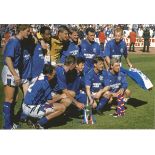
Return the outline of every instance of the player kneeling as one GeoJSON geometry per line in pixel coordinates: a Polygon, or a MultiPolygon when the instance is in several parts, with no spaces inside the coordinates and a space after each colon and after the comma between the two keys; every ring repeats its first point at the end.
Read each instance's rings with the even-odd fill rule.
{"type": "Polygon", "coordinates": [[[98,114],[101,115],[103,114],[101,110],[102,108],[103,110],[104,105],[108,102],[109,98],[106,98],[105,94],[107,90],[108,92],[109,87],[105,87],[104,82],[104,75],[106,71],[104,68],[104,61],[102,57],[97,56],[94,60],[94,66],[87,74],[85,78],[86,93],[88,97],[90,105],[95,109],[96,108],[98,114]],[[97,106],[97,102],[98,100],[99,104],[97,106]]]}
{"type": "Polygon", "coordinates": [[[110,64],[110,70],[108,71],[107,72],[105,76],[104,81],[105,86],[109,86],[109,90],[110,91],[106,92],[107,98],[112,98],[110,99],[116,98],[117,100],[117,104],[116,113],[113,114],[114,117],[123,116],[125,113],[125,101],[126,103],[129,97],[130,97],[131,93],[129,89],[127,89],[128,85],[126,78],[126,75],[121,72],[120,71],[120,63],[118,59],[114,58],[112,58],[110,64]]]}
{"type": "Polygon", "coordinates": [[[23,106],[22,104],[23,112],[28,116],[34,118],[38,118],[38,120],[34,127],[38,128],[43,129],[46,123],[50,120],[62,114],[66,109],[64,105],[56,102],[67,97],[63,94],[61,95],[57,95],[57,97],[53,97],[52,92],[52,90],[50,86],[49,81],[50,80],[54,77],[55,73],[55,69],[53,66],[45,64],[47,65],[44,66],[43,73],[38,78],[36,82],[31,84],[28,89],[26,96],[25,95],[23,106]]]}

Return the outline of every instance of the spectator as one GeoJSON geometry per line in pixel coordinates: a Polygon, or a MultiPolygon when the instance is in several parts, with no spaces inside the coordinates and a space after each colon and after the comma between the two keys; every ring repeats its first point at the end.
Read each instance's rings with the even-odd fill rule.
{"type": "Polygon", "coordinates": [[[80,28],[78,34],[79,37],[82,41],[84,39],[84,35],[83,28],[80,28]]]}
{"type": "Polygon", "coordinates": [[[99,37],[98,35],[100,44],[101,51],[104,51],[104,46],[106,38],[105,34],[104,33],[102,28],[100,32],[99,33],[99,37]]]}
{"type": "Polygon", "coordinates": [[[153,35],[153,30],[154,29],[150,28],[150,36],[152,39],[153,35]]]}
{"type": "Polygon", "coordinates": [[[0,30],[0,48],[2,48],[1,43],[2,39],[1,32],[0,30]]]}
{"type": "Polygon", "coordinates": [[[132,29],[132,33],[131,31],[129,36],[130,38],[130,44],[129,51],[131,51],[131,47],[133,47],[132,53],[133,52],[135,52],[135,47],[134,47],[136,40],[136,31],[135,33],[134,29],[132,29]]]}
{"type": "Polygon", "coordinates": [[[150,40],[150,32],[148,27],[147,27],[144,32],[143,34],[144,42],[143,52],[145,52],[145,49],[147,45],[147,52],[149,52],[150,40]]]}
{"type": "Polygon", "coordinates": [[[141,28],[139,28],[138,32],[138,36],[140,40],[140,42],[143,34],[143,29],[141,28]]]}
{"type": "Polygon", "coordinates": [[[155,28],[153,31],[153,39],[155,36],[155,28]]]}

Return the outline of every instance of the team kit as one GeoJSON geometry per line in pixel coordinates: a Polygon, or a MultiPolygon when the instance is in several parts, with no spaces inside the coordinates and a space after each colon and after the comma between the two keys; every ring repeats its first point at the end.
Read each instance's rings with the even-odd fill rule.
{"type": "Polygon", "coordinates": [[[6,44],[3,51],[3,59],[2,80],[4,88],[3,117],[3,129],[14,129],[19,128],[19,125],[14,121],[15,115],[14,109],[18,98],[18,90],[21,90],[23,94],[19,118],[19,122],[29,123],[37,129],[44,129],[48,123],[57,117],[65,114],[69,106],[74,105],[77,110],[81,111],[82,119],[82,123],[87,124],[92,124],[97,123],[93,114],[95,113],[103,117],[105,105],[115,101],[116,106],[115,111],[111,117],[124,117],[126,109],[126,105],[131,95],[131,90],[128,89],[127,75],[134,79],[137,84],[144,89],[149,89],[153,87],[153,85],[145,75],[138,70],[134,69],[133,65],[129,59],[127,50],[127,46],[123,38],[123,30],[119,27],[114,28],[114,38],[107,42],[103,51],[99,43],[95,42],[95,30],[91,27],[86,28],[86,35],[85,39],[79,39],[78,30],[74,27],[69,28],[64,25],[59,25],[57,36],[52,38],[50,28],[47,26],[42,26],[38,33],[34,34],[31,25],[23,24],[17,25],[16,35],[10,38],[6,44]],[[129,68],[129,70],[123,68],[122,63],[122,57],[124,57],[129,68]],[[147,80],[147,86],[145,83],[147,80]]]}

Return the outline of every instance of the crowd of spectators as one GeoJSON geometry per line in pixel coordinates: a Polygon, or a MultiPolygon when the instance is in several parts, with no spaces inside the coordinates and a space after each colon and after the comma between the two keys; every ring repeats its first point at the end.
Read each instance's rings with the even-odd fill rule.
{"type": "MultiPolygon", "coordinates": [[[[129,38],[130,36],[130,31],[131,33],[133,29],[136,34],[137,39],[138,38],[142,38],[144,33],[145,29],[148,29],[150,32],[150,38],[155,38],[155,24],[66,24],[67,28],[74,27],[78,28],[79,32],[79,37],[80,39],[84,39],[86,35],[86,31],[85,33],[86,28],[91,27],[92,27],[95,29],[96,33],[96,38],[99,38],[100,43],[104,45],[105,40],[107,41],[113,38],[113,33],[115,28],[117,27],[121,27],[123,30],[124,38],[129,38]]],[[[9,37],[15,35],[16,33],[16,24],[1,24],[0,27],[0,47],[1,45],[2,38],[5,38],[5,41],[7,41],[9,37]]],[[[40,28],[44,25],[49,26],[51,30],[51,34],[53,37],[57,35],[58,29],[58,27],[62,24],[31,24],[34,33],[35,33],[39,32],[40,28]]]]}

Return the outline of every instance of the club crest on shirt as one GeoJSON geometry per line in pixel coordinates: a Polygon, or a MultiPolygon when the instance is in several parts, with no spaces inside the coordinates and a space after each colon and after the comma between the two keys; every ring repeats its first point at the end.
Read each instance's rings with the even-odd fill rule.
{"type": "Polygon", "coordinates": [[[121,76],[118,76],[118,80],[121,81],[121,76]]]}
{"type": "Polygon", "coordinates": [[[96,48],[93,48],[93,52],[96,53],[96,48]]]}
{"type": "Polygon", "coordinates": [[[121,48],[120,51],[122,54],[124,52],[123,48],[121,48]]]}
{"type": "Polygon", "coordinates": [[[103,76],[101,76],[98,78],[102,81],[103,80],[103,76]]]}
{"type": "Polygon", "coordinates": [[[112,52],[114,53],[115,51],[113,48],[112,52]]]}

